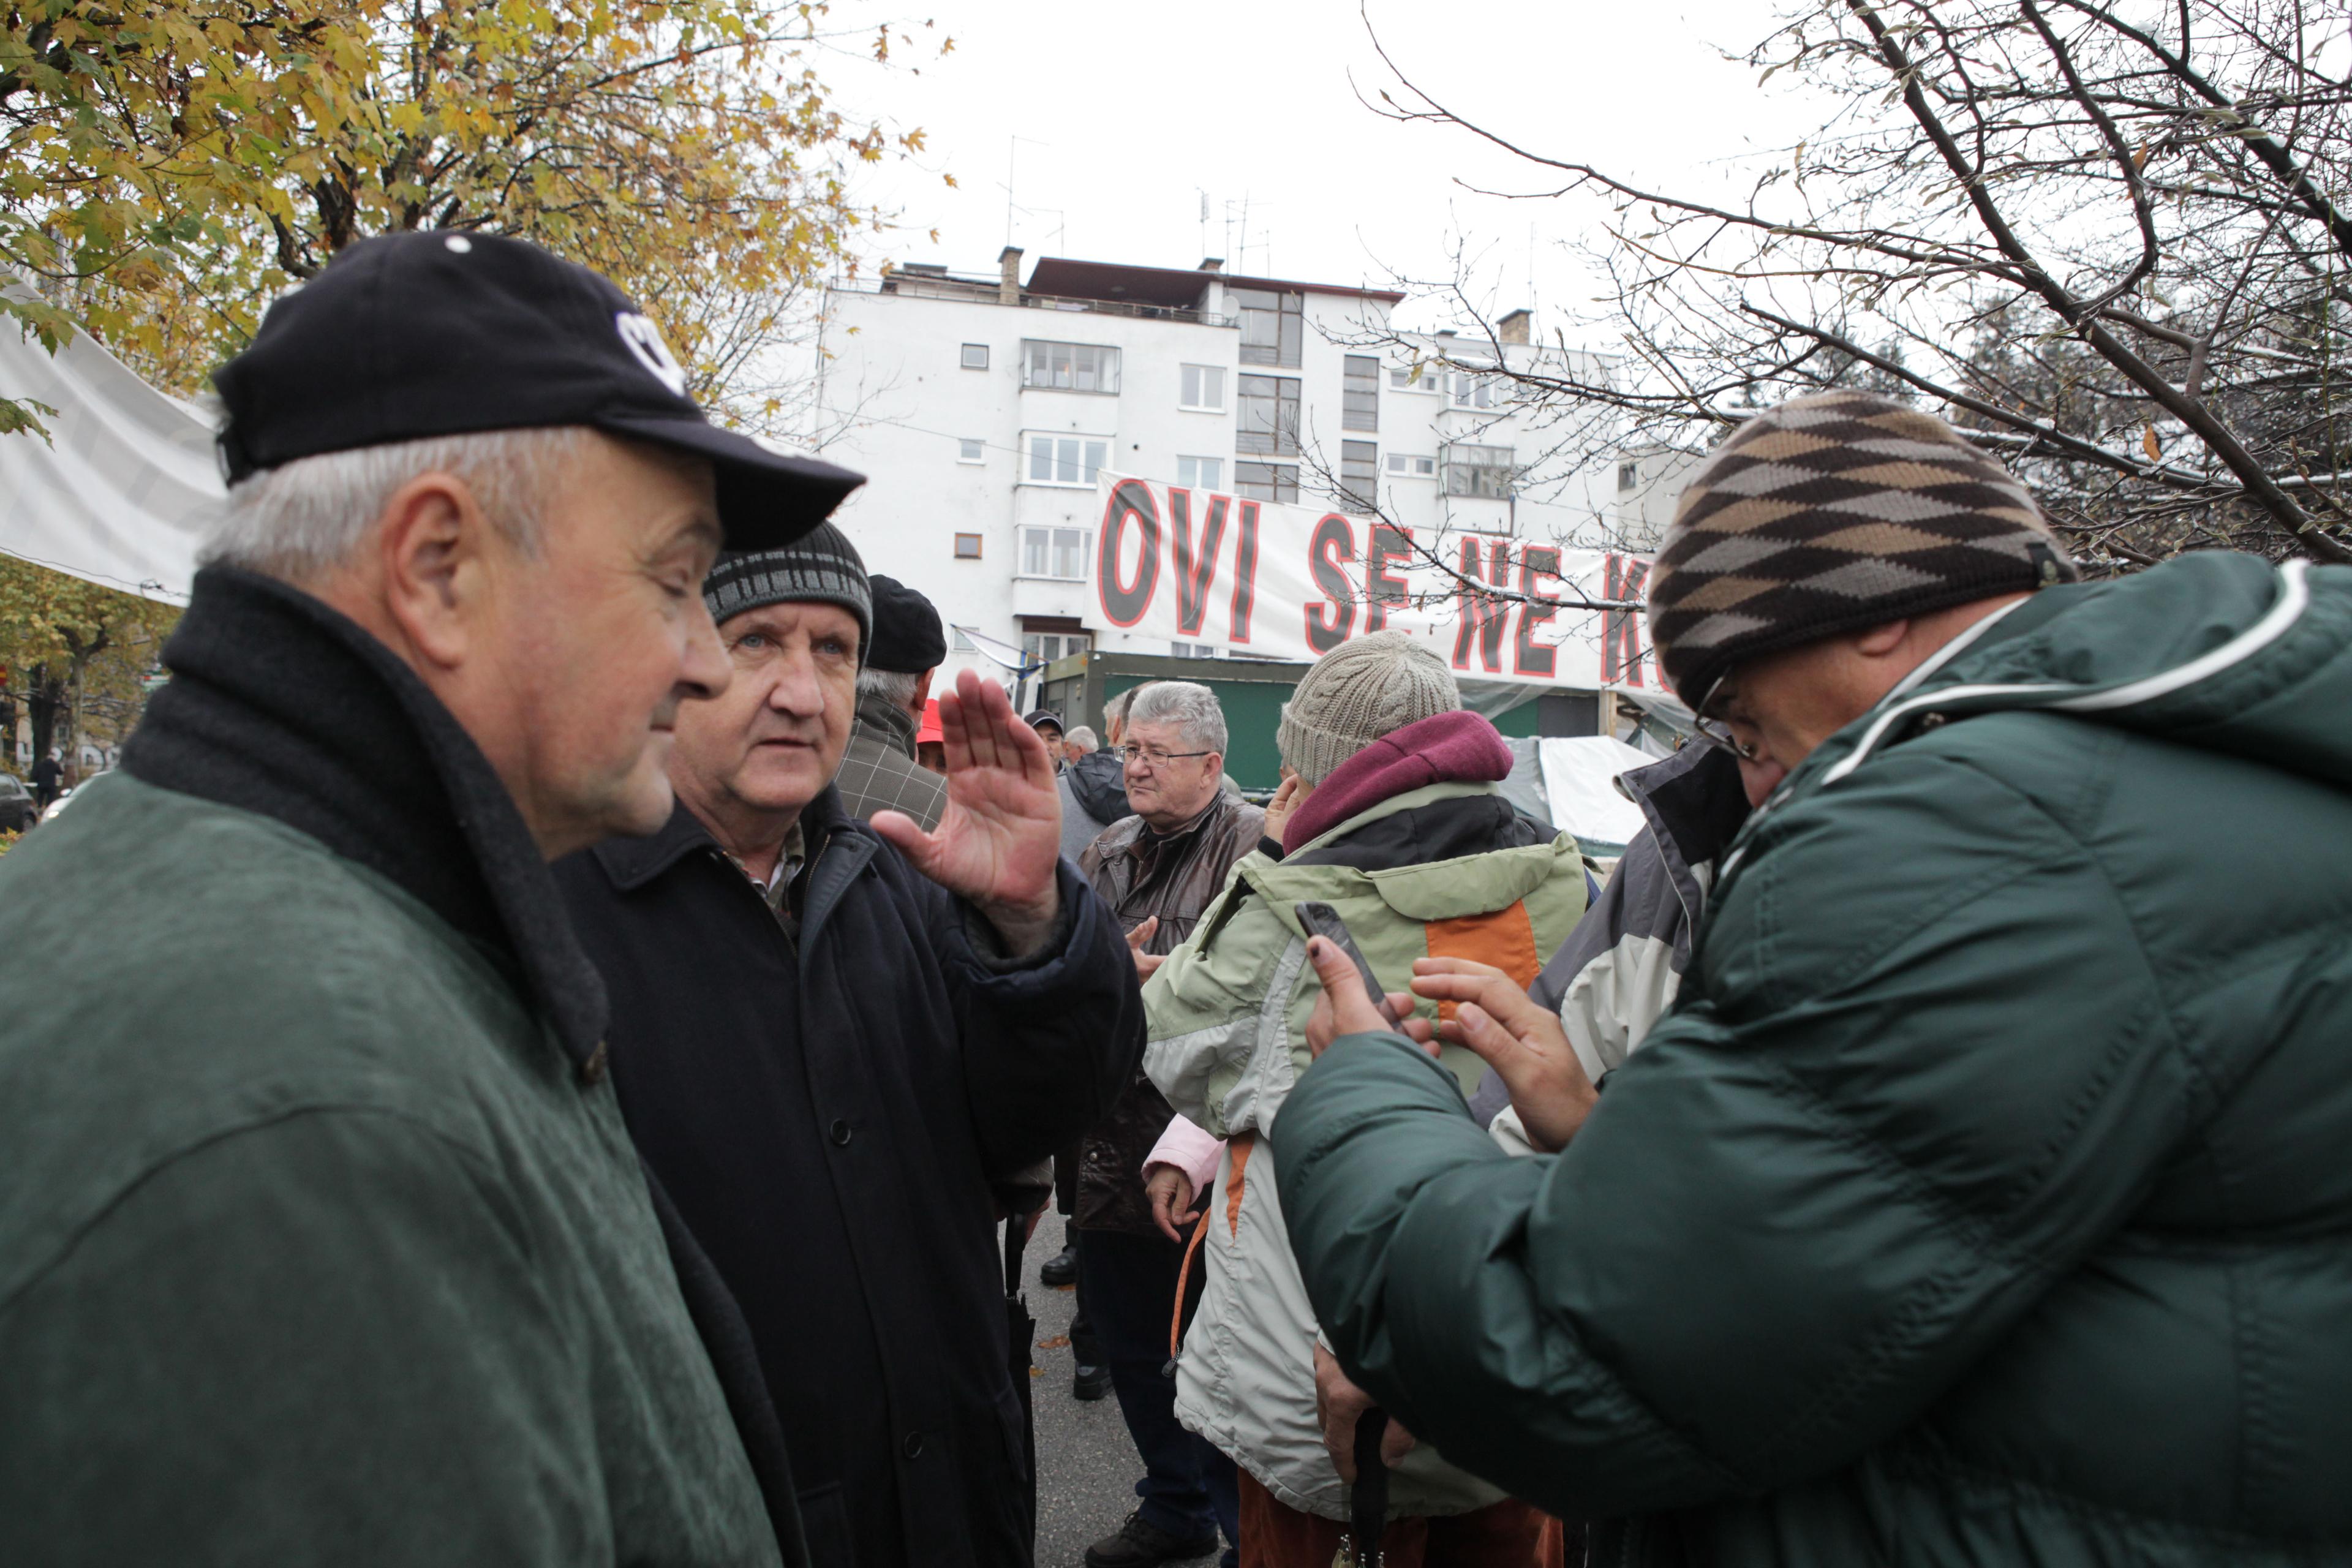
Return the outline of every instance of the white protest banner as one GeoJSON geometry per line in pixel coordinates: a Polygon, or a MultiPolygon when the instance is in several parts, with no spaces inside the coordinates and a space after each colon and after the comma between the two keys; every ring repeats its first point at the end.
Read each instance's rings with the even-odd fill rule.
{"type": "Polygon", "coordinates": [[[1105,471],[1097,481],[1101,507],[1092,570],[1097,602],[1107,623],[1141,638],[1202,643],[1227,652],[1307,662],[1354,637],[1388,627],[1426,641],[1462,677],[1591,689],[1608,686],[1659,688],[1641,610],[1640,602],[1649,563],[1639,557],[1460,529],[1423,530],[1317,509],[1191,490],[1105,471]]]}

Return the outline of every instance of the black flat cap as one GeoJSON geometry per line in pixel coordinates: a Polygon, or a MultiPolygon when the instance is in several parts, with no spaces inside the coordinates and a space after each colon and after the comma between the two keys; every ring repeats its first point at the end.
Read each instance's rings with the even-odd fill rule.
{"type": "Polygon", "coordinates": [[[948,651],[941,619],[933,605],[924,595],[887,575],[874,574],[870,579],[873,598],[871,647],[866,665],[871,669],[917,675],[940,667],[948,651]]]}
{"type": "Polygon", "coordinates": [[[687,376],[651,321],[606,278],[523,240],[431,230],[377,237],[347,247],[317,277],[271,306],[251,344],[213,374],[229,417],[218,438],[225,476],[230,483],[302,457],[440,436],[571,424],[694,454],[713,463],[720,518],[730,549],[776,548],[809,533],[864,479],[861,475],[712,426],[686,392],[687,376]]]}

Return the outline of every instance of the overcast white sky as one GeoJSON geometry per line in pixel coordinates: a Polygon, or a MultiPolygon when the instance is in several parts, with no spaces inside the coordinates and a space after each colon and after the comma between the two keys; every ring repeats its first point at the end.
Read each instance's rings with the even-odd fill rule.
{"type": "MultiPolygon", "coordinates": [[[[931,150],[917,166],[893,166],[866,182],[869,198],[903,209],[902,227],[877,248],[893,261],[942,261],[957,271],[989,272],[1008,236],[1029,254],[1185,267],[1221,254],[1234,270],[1342,284],[1446,276],[1451,239],[1468,239],[1491,310],[1536,302],[1546,334],[1594,292],[1561,244],[1587,233],[1602,210],[1590,202],[1513,202],[1471,194],[1455,181],[1514,190],[1542,189],[1543,174],[1447,126],[1393,124],[1360,104],[1391,81],[1353,0],[1198,0],[1191,5],[1107,5],[1098,0],[945,0],[931,16],[958,46],[944,60],[917,47],[889,72],[834,70],[850,105],[928,131],[931,150]]],[[[1742,53],[1771,29],[1774,5],[1733,0],[1370,1],[1369,18],[1392,59],[1435,97],[1535,150],[1687,188],[1747,184],[1733,165],[1762,150],[1788,145],[1820,122],[1815,110],[1723,53],[1742,53]]],[[[1408,307],[1407,324],[1435,325],[1434,306],[1408,307]]]]}

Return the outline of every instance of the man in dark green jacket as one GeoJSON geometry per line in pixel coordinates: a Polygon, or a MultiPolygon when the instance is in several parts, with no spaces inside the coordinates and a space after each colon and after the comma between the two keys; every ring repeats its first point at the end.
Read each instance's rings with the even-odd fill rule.
{"type": "Polygon", "coordinates": [[[730,669],[698,589],[721,540],[776,543],[814,528],[856,476],[775,456],[703,423],[656,332],[605,279],[517,241],[420,233],[362,242],[270,311],[252,346],[215,376],[227,409],[228,512],[164,658],[174,672],[111,773],[0,865],[0,1563],[740,1564],[805,1562],[782,1447],[735,1307],[635,1160],[604,1071],[604,995],[558,903],[546,860],[614,832],[650,832],[670,814],[663,757],[678,702],[725,687],[730,669]]]}
{"type": "MultiPolygon", "coordinates": [[[[1292,1237],[1327,1333],[1358,1381],[1448,1457],[1553,1510],[1593,1521],[1594,1561],[1622,1563],[2280,1563],[2352,1559],[2351,1338],[2352,1117],[2352,572],[2216,552],[2096,585],[2075,584],[2021,487],[1930,416],[1873,398],[1836,394],[1790,404],[1736,432],[1694,478],[1653,575],[1652,626],[1676,688],[1727,721],[1727,742],[1791,770],[1728,854],[1678,1004],[1596,1097],[1542,1013],[1475,973],[1424,973],[1415,990],[1460,1002],[1458,1030],[1501,1070],[1549,1159],[1508,1161],[1468,1121],[1451,1077],[1389,1034],[1344,1037],[1304,1076],[1274,1130],[1292,1237]]],[[[1337,1028],[1377,1026],[1343,985],[1337,1028]]]]}

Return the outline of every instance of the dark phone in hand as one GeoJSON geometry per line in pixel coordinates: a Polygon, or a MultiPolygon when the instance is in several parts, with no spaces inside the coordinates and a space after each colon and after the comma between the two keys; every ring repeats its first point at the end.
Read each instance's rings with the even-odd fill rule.
{"type": "Polygon", "coordinates": [[[1337,945],[1353,963],[1374,1006],[1391,1027],[1400,1027],[1402,1021],[1388,1003],[1385,991],[1341,918],[1331,905],[1318,901],[1300,901],[1295,905],[1296,916],[1311,935],[1320,935],[1337,945]]]}

